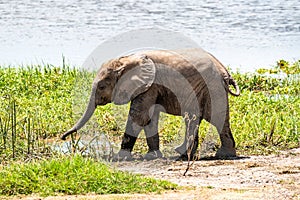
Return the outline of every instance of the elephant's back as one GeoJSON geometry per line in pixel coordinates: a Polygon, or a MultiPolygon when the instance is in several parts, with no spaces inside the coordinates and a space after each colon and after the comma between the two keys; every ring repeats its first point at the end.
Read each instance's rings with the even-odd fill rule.
{"type": "Polygon", "coordinates": [[[194,71],[190,69],[195,69],[199,72],[209,71],[210,70],[215,71],[215,68],[214,63],[211,58],[210,54],[203,50],[204,49],[192,48],[194,49],[190,49],[168,50],[164,50],[148,51],[143,54],[145,54],[150,58],[151,58],[156,65],[164,65],[164,67],[172,68],[172,69],[176,70],[182,74],[190,73],[188,72],[190,71],[194,71]]]}
{"type": "Polygon", "coordinates": [[[220,89],[222,84],[222,80],[220,75],[216,69],[216,67],[207,53],[201,49],[182,49],[184,50],[168,51],[152,51],[147,53],[146,55],[153,60],[156,65],[156,83],[163,86],[171,91],[176,97],[180,103],[183,110],[189,110],[187,109],[196,110],[201,110],[198,112],[202,113],[203,106],[203,102],[207,102],[207,98],[209,95],[209,88],[220,89]],[[191,105],[197,105],[198,108],[191,107],[191,105]]]}
{"type": "Polygon", "coordinates": [[[211,55],[205,51],[201,49],[182,49],[180,50],[167,50],[149,51],[144,53],[151,59],[152,59],[156,66],[157,70],[157,74],[163,78],[173,76],[174,80],[179,76],[183,77],[187,80],[194,85],[198,82],[202,82],[203,79],[208,80],[222,80],[221,75],[215,63],[212,59],[211,55]]]}

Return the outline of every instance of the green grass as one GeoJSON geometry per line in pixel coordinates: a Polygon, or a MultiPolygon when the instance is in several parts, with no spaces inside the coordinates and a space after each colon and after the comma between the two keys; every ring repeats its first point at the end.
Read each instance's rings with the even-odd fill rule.
{"type": "Polygon", "coordinates": [[[237,143],[237,147],[240,151],[240,153],[249,154],[267,154],[275,152],[278,150],[294,148],[300,146],[300,138],[299,134],[300,120],[300,100],[299,96],[291,96],[288,98],[281,97],[281,99],[274,99],[261,92],[244,91],[241,97],[237,98],[230,98],[231,110],[231,121],[233,133],[237,143]]]}
{"type": "Polygon", "coordinates": [[[75,157],[54,158],[42,161],[37,161],[30,163],[16,163],[0,167],[0,195],[6,195],[6,196],[22,194],[37,194],[43,196],[66,194],[70,195],[92,193],[100,194],[127,193],[140,193],[159,192],[168,189],[176,189],[178,186],[167,181],[163,181],[132,174],[127,172],[123,172],[114,170],[102,163],[97,162],[93,160],[76,155],[75,157]]]}
{"type": "Polygon", "coordinates": [[[237,142],[237,147],[240,153],[249,154],[267,154],[276,152],[280,150],[300,147],[300,72],[300,60],[293,63],[281,60],[273,68],[267,69],[260,69],[256,71],[259,73],[249,73],[243,74],[234,72],[233,76],[240,86],[242,94],[239,98],[230,97],[231,122],[233,131],[237,142]]]}

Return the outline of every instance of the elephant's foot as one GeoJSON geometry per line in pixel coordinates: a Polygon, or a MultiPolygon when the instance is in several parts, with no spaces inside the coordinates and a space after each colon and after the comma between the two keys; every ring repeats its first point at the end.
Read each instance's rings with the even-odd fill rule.
{"type": "Polygon", "coordinates": [[[181,155],[187,154],[186,153],[187,149],[186,151],[187,147],[186,143],[184,143],[179,146],[175,148],[175,151],[181,155]]]}
{"type": "Polygon", "coordinates": [[[199,159],[198,158],[196,154],[194,154],[196,153],[192,154],[189,156],[186,154],[182,154],[175,160],[178,161],[191,161],[199,159]]]}
{"type": "MultiPolygon", "coordinates": [[[[175,148],[175,151],[180,154],[180,157],[176,160],[180,160],[185,161],[189,160],[189,158],[187,150],[187,145],[188,144],[184,143],[183,144],[175,148]]],[[[196,159],[196,156],[197,144],[196,142],[190,152],[190,160],[192,160],[196,159]]]]}
{"type": "Polygon", "coordinates": [[[227,158],[236,157],[236,152],[235,148],[231,147],[230,148],[226,147],[221,147],[221,148],[217,150],[215,157],[218,158],[227,158]]]}
{"type": "MultiPolygon", "coordinates": [[[[175,160],[180,161],[188,161],[189,159],[186,148],[187,148],[187,144],[185,143],[183,143],[183,144],[175,148],[175,151],[181,155],[175,160]]],[[[194,153],[196,152],[191,152],[190,159],[191,160],[193,160],[194,156],[194,153]]]]}
{"type": "Polygon", "coordinates": [[[122,161],[129,161],[133,160],[132,156],[130,151],[125,150],[121,149],[118,153],[118,154],[115,155],[112,160],[113,162],[122,161]]]}
{"type": "Polygon", "coordinates": [[[176,161],[188,161],[188,156],[185,154],[180,155],[177,159],[176,157],[176,161]]]}
{"type": "Polygon", "coordinates": [[[164,157],[163,156],[160,150],[156,150],[154,151],[149,151],[144,157],[145,160],[152,160],[160,158],[164,157]]]}

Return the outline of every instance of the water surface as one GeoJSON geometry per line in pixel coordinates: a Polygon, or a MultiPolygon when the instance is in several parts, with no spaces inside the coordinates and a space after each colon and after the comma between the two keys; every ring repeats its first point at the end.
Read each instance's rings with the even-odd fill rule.
{"type": "Polygon", "coordinates": [[[72,65],[81,65],[90,52],[104,41],[120,33],[136,29],[154,27],[179,32],[196,41],[200,46],[216,55],[224,64],[229,65],[233,68],[240,68],[248,71],[254,68],[273,65],[276,60],[283,58],[292,61],[300,58],[300,5],[298,0],[226,0],[221,2],[216,0],[206,0],[202,1],[194,0],[187,1],[179,0],[170,1],[164,0],[127,1],[69,0],[32,1],[28,0],[1,0],[0,5],[0,64],[29,63],[39,63],[43,62],[55,64],[61,64],[63,54],[72,65]]]}

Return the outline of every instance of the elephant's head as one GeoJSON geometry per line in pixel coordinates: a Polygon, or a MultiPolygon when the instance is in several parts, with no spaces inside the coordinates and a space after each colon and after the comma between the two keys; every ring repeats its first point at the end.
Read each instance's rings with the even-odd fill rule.
{"type": "Polygon", "coordinates": [[[155,65],[151,59],[144,55],[131,55],[129,56],[121,57],[117,59],[110,60],[110,61],[102,65],[93,82],[92,89],[89,101],[86,110],[83,115],[75,125],[61,136],[61,139],[65,140],[67,136],[77,131],[84,126],[93,114],[95,110],[98,105],[104,105],[112,102],[118,105],[127,103],[134,98],[140,94],[146,91],[150,88],[154,81],[155,75],[155,65]]]}

